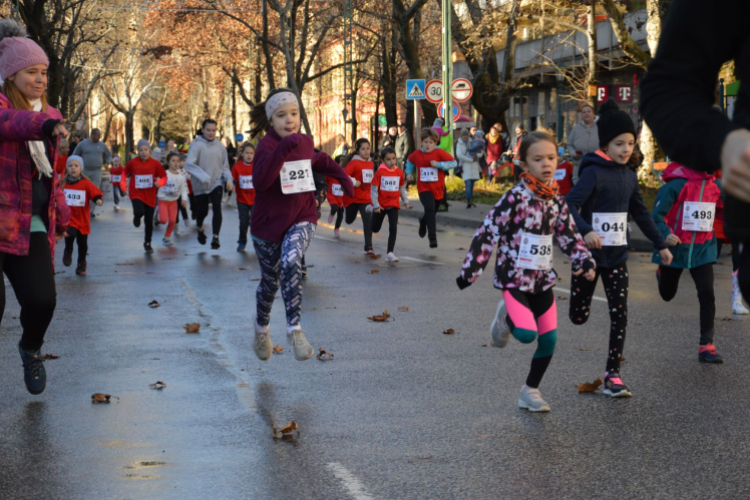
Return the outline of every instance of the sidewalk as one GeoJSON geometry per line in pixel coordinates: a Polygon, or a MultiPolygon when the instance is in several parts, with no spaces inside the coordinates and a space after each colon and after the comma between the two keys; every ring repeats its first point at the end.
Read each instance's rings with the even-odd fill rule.
{"type": "MultiPolygon", "coordinates": [[[[475,208],[467,209],[464,201],[450,201],[450,208],[448,212],[437,212],[436,217],[438,225],[454,226],[475,229],[480,225],[486,215],[491,209],[493,205],[483,204],[478,204],[475,208]]],[[[630,226],[630,230],[629,247],[631,251],[644,252],[652,252],[654,248],[652,243],[643,234],[637,224],[631,221],[630,226]]],[[[417,218],[421,216],[423,212],[423,208],[418,198],[410,198],[409,202],[412,207],[411,209],[401,209],[400,214],[406,217],[412,217],[417,218]]]]}

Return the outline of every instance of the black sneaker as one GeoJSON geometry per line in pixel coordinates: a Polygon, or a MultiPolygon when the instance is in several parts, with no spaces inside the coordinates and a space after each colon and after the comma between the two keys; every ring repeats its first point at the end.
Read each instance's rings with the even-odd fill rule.
{"type": "Polygon", "coordinates": [[[419,228],[418,233],[420,238],[424,238],[426,236],[427,230],[426,223],[425,223],[423,218],[419,218],[419,228]]]}
{"type": "Polygon", "coordinates": [[[605,375],[603,393],[615,398],[622,397],[631,397],[632,395],[627,385],[626,386],[618,374],[605,375]]]}
{"type": "Polygon", "coordinates": [[[68,252],[69,251],[64,251],[62,262],[63,262],[64,266],[69,267],[72,265],[72,251],[68,252]]]}
{"type": "Polygon", "coordinates": [[[41,354],[41,350],[31,353],[23,349],[19,342],[18,346],[22,361],[24,370],[24,380],[27,390],[32,394],[36,395],[40,394],[45,390],[46,384],[46,372],[43,363],[43,358],[41,354]]]}
{"type": "Polygon", "coordinates": [[[437,248],[438,246],[437,239],[435,238],[430,238],[429,241],[429,247],[432,248],[437,248]]]}
{"type": "Polygon", "coordinates": [[[83,262],[79,262],[76,269],[76,275],[82,276],[86,276],[87,265],[85,261],[83,262]]]}
{"type": "Polygon", "coordinates": [[[301,269],[301,275],[303,280],[306,280],[308,276],[308,273],[307,266],[302,266],[301,269]]]}
{"type": "Polygon", "coordinates": [[[141,222],[140,217],[134,216],[133,221],[133,223],[134,227],[139,228],[141,224],[141,222]]]}
{"type": "Polygon", "coordinates": [[[221,245],[220,244],[218,236],[213,236],[211,246],[211,248],[215,250],[219,249],[221,245]]]}
{"type": "Polygon", "coordinates": [[[201,245],[205,245],[207,241],[207,238],[204,231],[202,230],[198,230],[198,241],[201,245]]]}
{"type": "Polygon", "coordinates": [[[151,242],[146,242],[145,241],[143,246],[146,254],[150,254],[154,252],[153,247],[152,249],[151,242]]]}

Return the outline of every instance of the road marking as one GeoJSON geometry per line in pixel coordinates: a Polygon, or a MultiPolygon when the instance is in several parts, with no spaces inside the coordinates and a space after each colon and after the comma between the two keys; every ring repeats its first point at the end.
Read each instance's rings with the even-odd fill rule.
{"type": "Polygon", "coordinates": [[[445,264],[440,262],[424,260],[416,258],[406,256],[402,256],[399,258],[412,261],[424,263],[432,265],[439,265],[444,266],[445,264]]]}
{"type": "MultiPolygon", "coordinates": [[[[566,293],[571,294],[571,291],[568,289],[562,288],[555,286],[554,290],[560,291],[566,293]]],[[[591,299],[607,303],[607,299],[601,297],[595,296],[594,295],[591,299]]]]}
{"type": "Polygon", "coordinates": [[[321,239],[327,241],[336,242],[340,240],[338,240],[333,238],[329,238],[321,236],[316,234],[315,236],[314,234],[314,239],[321,239]]]}
{"type": "Polygon", "coordinates": [[[340,480],[351,497],[355,500],[374,500],[374,498],[365,491],[364,486],[351,472],[339,463],[333,462],[326,465],[332,472],[336,478],[340,480]]]}

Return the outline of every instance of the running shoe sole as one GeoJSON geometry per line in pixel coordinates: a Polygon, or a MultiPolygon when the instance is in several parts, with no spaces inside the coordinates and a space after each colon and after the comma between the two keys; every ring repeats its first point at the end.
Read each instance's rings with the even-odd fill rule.
{"type": "Polygon", "coordinates": [[[603,393],[609,396],[614,398],[631,397],[632,393],[628,390],[623,390],[616,393],[615,393],[608,389],[604,389],[603,393]]]}
{"type": "Polygon", "coordinates": [[[536,409],[532,408],[527,404],[520,399],[519,398],[518,404],[519,408],[525,409],[531,412],[550,412],[550,409],[551,410],[549,405],[541,407],[542,408],[536,409]]]}
{"type": "Polygon", "coordinates": [[[492,345],[499,348],[503,348],[507,346],[511,333],[504,324],[502,319],[503,315],[506,310],[504,300],[501,300],[498,304],[493,322],[490,327],[491,339],[492,345]]]}

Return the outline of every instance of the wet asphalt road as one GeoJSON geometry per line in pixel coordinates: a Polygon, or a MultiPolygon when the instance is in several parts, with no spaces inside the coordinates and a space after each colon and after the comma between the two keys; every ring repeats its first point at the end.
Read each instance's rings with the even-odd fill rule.
{"type": "MultiPolygon", "coordinates": [[[[44,395],[34,397],[25,392],[17,349],[19,308],[10,290],[0,335],[0,499],[305,499],[746,498],[750,480],[746,472],[750,451],[749,419],[750,337],[745,320],[721,321],[730,315],[730,258],[724,257],[716,268],[717,309],[716,342],[726,364],[709,367],[698,363],[698,304],[689,274],[675,300],[667,305],[658,298],[650,255],[631,256],[630,325],[622,374],[634,393],[632,400],[611,400],[600,394],[578,395],[575,385],[603,376],[608,325],[605,302],[595,302],[589,324],[575,328],[566,317],[568,270],[557,249],[556,267],[564,278],[557,291],[560,322],[557,352],[540,390],[553,408],[550,414],[529,414],[515,406],[534,348],[513,342],[504,350],[488,347],[488,327],[499,296],[488,273],[463,293],[454,284],[472,231],[444,226],[437,251],[418,238],[414,219],[402,219],[397,249],[399,265],[365,259],[361,234],[346,232],[335,242],[331,228],[321,225],[307,255],[311,273],[305,287],[303,325],[313,346],[335,353],[333,362],[297,362],[289,351],[262,363],[252,354],[252,314],[259,270],[254,252],[236,253],[237,212],[226,208],[221,251],[198,245],[194,230],[184,230],[170,250],[158,245],[163,230],[155,230],[155,255],[142,253],[142,231],[132,227],[129,202],[116,214],[109,199],[93,224],[86,278],[61,265],[62,247],[57,254],[58,308],[42,351],[61,356],[46,363],[50,383],[44,395]],[[273,441],[270,424],[299,423],[301,437],[292,441],[273,441]],[[90,395],[103,391],[119,398],[109,405],[91,405],[90,395]],[[389,309],[392,322],[372,323],[365,318],[389,309]],[[200,334],[185,334],[182,324],[200,321],[200,334]],[[148,387],[157,380],[168,384],[161,392],[148,387]],[[155,310],[146,305],[153,299],[163,304],[155,310]]],[[[274,343],[285,346],[283,302],[278,298],[271,323],[274,343]]],[[[385,254],[384,234],[375,238],[376,252],[385,254]]]]}

